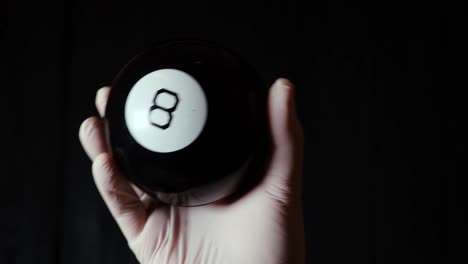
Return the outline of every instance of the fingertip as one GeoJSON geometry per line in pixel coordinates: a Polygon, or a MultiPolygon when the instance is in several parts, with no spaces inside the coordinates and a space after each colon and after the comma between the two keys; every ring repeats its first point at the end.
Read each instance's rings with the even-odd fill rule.
{"type": "Polygon", "coordinates": [[[278,139],[283,138],[288,134],[287,130],[293,129],[295,125],[294,124],[296,117],[295,105],[294,100],[294,85],[289,79],[283,78],[278,78],[271,87],[269,97],[269,117],[271,129],[274,137],[278,139]]]}
{"type": "Polygon", "coordinates": [[[104,117],[105,115],[105,110],[107,103],[108,98],[110,93],[110,89],[112,89],[108,86],[104,86],[97,91],[95,100],[95,104],[98,111],[101,117],[104,117]]]}
{"type": "Polygon", "coordinates": [[[79,133],[80,136],[83,136],[87,134],[95,128],[97,127],[97,125],[98,121],[96,117],[89,117],[83,121],[80,126],[79,133]]]}
{"type": "MultiPolygon", "coordinates": [[[[291,110],[296,110],[294,109],[295,105],[295,86],[289,79],[283,78],[279,78],[276,82],[278,86],[282,89],[286,96],[286,102],[285,102],[290,109],[291,110]]],[[[291,113],[295,112],[296,111],[291,111],[291,113]]]]}
{"type": "Polygon", "coordinates": [[[109,153],[105,152],[100,154],[95,158],[93,165],[94,166],[92,167],[97,166],[104,164],[109,164],[107,163],[111,162],[111,155],[109,153]]]}
{"type": "Polygon", "coordinates": [[[92,161],[95,157],[101,153],[106,151],[107,148],[105,144],[104,135],[102,124],[101,120],[96,117],[90,117],[85,120],[81,125],[79,129],[79,139],[85,152],[92,161]]]}
{"type": "Polygon", "coordinates": [[[93,134],[96,130],[96,129],[100,129],[100,122],[98,118],[94,117],[90,117],[85,120],[84,120],[80,126],[79,131],[79,138],[84,148],[86,149],[93,134]]]}
{"type": "Polygon", "coordinates": [[[274,85],[282,87],[286,89],[290,89],[294,87],[294,84],[289,79],[281,77],[276,80],[274,85]]]}
{"type": "Polygon", "coordinates": [[[278,78],[274,83],[270,92],[270,100],[273,100],[275,107],[279,107],[280,104],[283,111],[287,111],[291,115],[295,115],[295,86],[289,79],[283,78],[278,78]]]}
{"type": "Polygon", "coordinates": [[[93,164],[92,165],[92,169],[93,175],[97,176],[98,175],[111,175],[115,173],[115,168],[113,162],[113,160],[110,154],[106,152],[99,154],[94,160],[93,164]]]}
{"type": "Polygon", "coordinates": [[[96,98],[103,98],[103,95],[105,99],[105,95],[110,91],[111,87],[109,86],[104,86],[100,88],[99,88],[96,93],[96,98]]]}
{"type": "MultiPolygon", "coordinates": [[[[302,125],[299,119],[297,110],[296,97],[296,87],[293,82],[288,79],[284,78],[278,78],[275,83],[279,88],[283,94],[283,102],[282,102],[285,107],[284,111],[286,111],[288,116],[289,125],[296,130],[302,130],[302,125]]],[[[300,132],[302,131],[297,131],[300,132]]]]}

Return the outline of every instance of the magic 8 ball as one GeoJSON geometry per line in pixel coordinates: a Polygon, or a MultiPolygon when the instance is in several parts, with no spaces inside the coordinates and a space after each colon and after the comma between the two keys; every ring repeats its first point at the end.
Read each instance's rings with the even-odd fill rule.
{"type": "Polygon", "coordinates": [[[247,182],[252,182],[259,174],[267,145],[266,120],[266,88],[260,77],[251,66],[236,53],[215,43],[196,40],[176,40],[158,44],[133,58],[114,79],[105,114],[107,138],[117,163],[129,180],[146,192],[164,203],[182,206],[195,206],[213,202],[232,194],[247,182]]]}

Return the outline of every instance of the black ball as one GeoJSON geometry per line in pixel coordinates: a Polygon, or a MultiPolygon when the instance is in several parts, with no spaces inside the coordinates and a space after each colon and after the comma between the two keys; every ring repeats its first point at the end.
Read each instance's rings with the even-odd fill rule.
{"type": "Polygon", "coordinates": [[[246,61],[233,51],[216,43],[198,40],[173,40],[158,44],[136,56],[124,67],[114,79],[105,114],[108,142],[118,164],[130,181],[162,202],[174,205],[189,206],[200,205],[216,201],[232,194],[247,182],[253,182],[258,179],[265,155],[268,141],[266,110],[266,100],[267,88],[260,76],[246,61]]]}

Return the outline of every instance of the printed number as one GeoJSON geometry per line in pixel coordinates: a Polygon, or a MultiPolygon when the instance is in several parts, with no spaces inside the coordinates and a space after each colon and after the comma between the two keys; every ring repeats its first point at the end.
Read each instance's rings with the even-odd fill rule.
{"type": "Polygon", "coordinates": [[[151,107],[149,113],[149,120],[151,124],[155,126],[164,130],[168,128],[172,121],[172,114],[176,109],[179,102],[178,94],[164,88],[157,91],[155,96],[153,100],[154,104],[151,107]],[[160,100],[162,99],[169,99],[169,103],[165,102],[162,106],[160,101],[158,105],[158,96],[160,100]],[[160,115],[166,115],[165,116],[160,115]]]}

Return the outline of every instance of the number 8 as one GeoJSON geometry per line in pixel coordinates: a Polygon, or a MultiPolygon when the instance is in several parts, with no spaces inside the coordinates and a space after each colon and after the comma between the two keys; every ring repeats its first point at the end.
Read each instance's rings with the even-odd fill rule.
{"type": "Polygon", "coordinates": [[[164,88],[159,90],[158,90],[153,100],[154,104],[150,107],[149,115],[150,116],[152,112],[160,109],[162,109],[158,111],[159,113],[164,112],[168,115],[167,123],[163,124],[159,124],[155,122],[152,121],[150,117],[149,118],[149,120],[151,124],[164,130],[168,128],[170,125],[172,121],[172,114],[176,109],[177,106],[179,102],[179,99],[177,94],[164,88]],[[173,106],[166,108],[168,107],[161,106],[157,104],[157,100],[158,96],[165,93],[175,98],[175,102],[173,106]]]}

